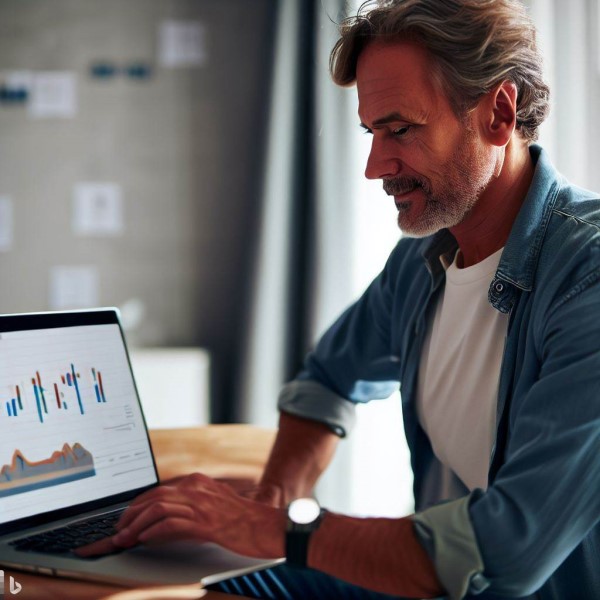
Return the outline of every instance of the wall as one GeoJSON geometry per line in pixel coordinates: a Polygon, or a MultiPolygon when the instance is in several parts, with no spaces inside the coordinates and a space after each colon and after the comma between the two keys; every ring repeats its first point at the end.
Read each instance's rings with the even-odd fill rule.
{"type": "Polygon", "coordinates": [[[78,108],[73,119],[30,117],[26,107],[0,105],[0,196],[10,196],[14,204],[14,242],[11,249],[0,253],[0,313],[47,310],[49,306],[50,271],[55,265],[97,267],[100,305],[122,305],[133,299],[142,301],[145,313],[142,324],[127,335],[135,345],[201,345],[211,350],[213,362],[213,418],[228,419],[227,403],[237,371],[259,210],[264,134],[268,104],[274,0],[27,0],[0,0],[0,74],[15,70],[75,72],[78,108]],[[72,232],[73,186],[79,182],[116,182],[122,187],[125,231],[122,236],[82,237],[72,232]],[[158,23],[166,19],[200,21],[206,25],[207,63],[201,66],[172,69],[161,67],[157,60],[158,23]],[[120,76],[106,82],[90,77],[90,64],[100,59],[122,65],[141,60],[153,65],[153,76],[146,82],[120,76]]]}

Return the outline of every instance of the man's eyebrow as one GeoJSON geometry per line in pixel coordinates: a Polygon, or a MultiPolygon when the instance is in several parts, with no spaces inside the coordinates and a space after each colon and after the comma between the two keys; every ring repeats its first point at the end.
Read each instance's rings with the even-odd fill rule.
{"type": "MultiPolygon", "coordinates": [[[[392,122],[403,121],[407,121],[407,119],[398,112],[394,112],[389,114],[374,121],[372,125],[375,126],[385,125],[392,122]]],[[[361,122],[359,126],[365,129],[370,129],[368,126],[361,122]]]]}

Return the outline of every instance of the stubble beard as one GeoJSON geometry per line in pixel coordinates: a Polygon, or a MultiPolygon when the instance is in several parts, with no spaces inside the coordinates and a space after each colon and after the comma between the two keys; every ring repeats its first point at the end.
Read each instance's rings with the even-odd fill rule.
{"type": "Polygon", "coordinates": [[[494,164],[492,158],[483,156],[478,152],[472,132],[467,130],[463,143],[459,144],[447,165],[441,172],[440,181],[434,186],[441,189],[436,190],[429,179],[405,176],[384,180],[384,190],[391,195],[399,195],[415,189],[420,189],[425,197],[424,208],[416,217],[412,214],[415,209],[410,202],[398,204],[398,226],[406,237],[422,238],[434,234],[442,229],[454,227],[465,220],[494,176],[494,164]]]}

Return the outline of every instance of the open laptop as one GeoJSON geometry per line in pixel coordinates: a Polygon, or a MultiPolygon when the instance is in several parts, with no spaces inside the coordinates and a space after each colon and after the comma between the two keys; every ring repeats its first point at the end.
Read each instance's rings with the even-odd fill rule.
{"type": "MultiPolygon", "coordinates": [[[[211,583],[276,564],[281,560],[257,560],[239,556],[215,545],[185,542],[145,548],[141,546],[107,556],[89,559],[77,557],[70,549],[110,534],[119,515],[133,498],[158,484],[158,475],[116,308],[95,310],[0,316],[0,566],[46,574],[130,585],[211,583]]],[[[165,399],[177,410],[177,398],[165,399]]]]}

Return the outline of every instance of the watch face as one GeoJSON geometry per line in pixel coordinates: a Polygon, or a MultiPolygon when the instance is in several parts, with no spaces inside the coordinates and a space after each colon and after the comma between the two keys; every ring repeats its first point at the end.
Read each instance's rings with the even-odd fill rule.
{"type": "Polygon", "coordinates": [[[309,524],[316,520],[320,514],[320,507],[316,500],[309,498],[300,498],[291,502],[288,509],[288,516],[292,522],[300,524],[309,524]]]}

